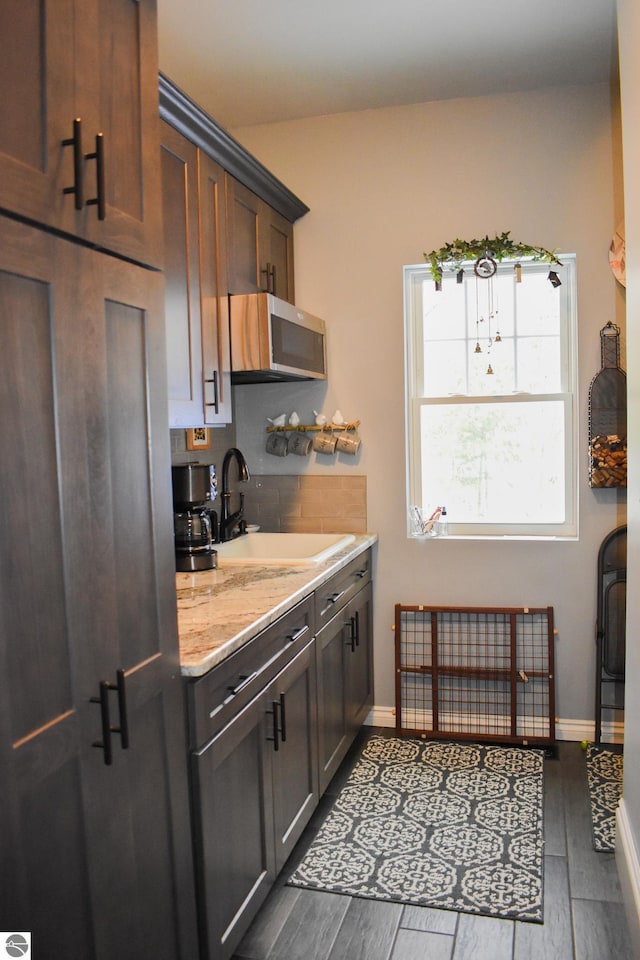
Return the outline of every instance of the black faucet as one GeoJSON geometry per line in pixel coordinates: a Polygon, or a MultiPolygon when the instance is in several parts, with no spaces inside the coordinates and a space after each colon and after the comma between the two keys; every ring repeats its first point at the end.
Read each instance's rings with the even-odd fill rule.
{"type": "Polygon", "coordinates": [[[233,513],[230,512],[230,505],[231,493],[229,487],[229,469],[232,459],[236,460],[238,467],[238,480],[245,483],[251,478],[245,458],[238,448],[233,447],[226,452],[223,462],[222,472],[221,515],[219,529],[219,541],[223,542],[238,536],[246,531],[246,522],[244,518],[244,494],[239,494],[240,500],[239,509],[233,513]]]}

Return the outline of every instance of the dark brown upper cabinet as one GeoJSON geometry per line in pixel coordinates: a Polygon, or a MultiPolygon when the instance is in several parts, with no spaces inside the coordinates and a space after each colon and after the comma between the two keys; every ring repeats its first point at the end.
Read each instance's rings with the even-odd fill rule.
{"type": "Polygon", "coordinates": [[[227,259],[228,265],[228,293],[249,293],[268,291],[285,300],[294,301],[293,238],[293,224],[310,209],[184,93],[162,74],[160,80],[160,116],[182,134],[225,171],[227,259]]]}
{"type": "Polygon", "coordinates": [[[166,122],[162,122],[161,139],[163,212],[164,224],[165,296],[169,406],[169,421],[171,428],[231,423],[230,347],[228,314],[224,171],[211,158],[166,122]]]}
{"type": "Polygon", "coordinates": [[[229,289],[232,294],[267,292],[294,304],[293,225],[257,195],[228,174],[226,180],[227,205],[228,213],[229,289]]]}
{"type": "Polygon", "coordinates": [[[162,243],[160,212],[156,201],[159,182],[157,155],[157,47],[154,0],[43,0],[38,4],[12,0],[2,0],[0,14],[0,208],[143,264],[161,265],[162,243]]]}

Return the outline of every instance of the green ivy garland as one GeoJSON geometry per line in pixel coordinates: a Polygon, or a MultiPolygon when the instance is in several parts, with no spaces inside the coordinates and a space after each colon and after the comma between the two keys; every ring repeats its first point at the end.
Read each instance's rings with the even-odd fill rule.
{"type": "Polygon", "coordinates": [[[474,261],[487,255],[498,262],[504,259],[518,259],[522,257],[530,257],[535,261],[544,262],[562,265],[555,252],[511,240],[509,230],[492,239],[487,236],[479,240],[464,241],[459,239],[445,245],[439,249],[423,254],[424,258],[430,265],[431,274],[436,282],[442,281],[443,266],[457,272],[464,262],[474,261]]]}

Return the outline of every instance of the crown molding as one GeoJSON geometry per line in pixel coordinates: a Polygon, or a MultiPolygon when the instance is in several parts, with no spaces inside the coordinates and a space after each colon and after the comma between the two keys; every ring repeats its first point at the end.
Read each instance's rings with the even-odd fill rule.
{"type": "Polygon", "coordinates": [[[235,139],[165,75],[159,74],[159,94],[160,116],[200,148],[231,175],[251,190],[289,221],[294,222],[308,212],[309,208],[272,174],[235,139]]]}

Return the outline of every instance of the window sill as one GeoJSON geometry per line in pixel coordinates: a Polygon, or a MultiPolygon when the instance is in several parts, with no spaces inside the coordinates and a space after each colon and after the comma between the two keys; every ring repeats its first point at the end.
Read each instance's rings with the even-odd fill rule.
{"type": "Polygon", "coordinates": [[[576,534],[564,535],[503,534],[455,534],[443,536],[439,535],[433,536],[428,534],[423,536],[409,535],[407,539],[415,540],[420,542],[427,541],[513,541],[518,542],[522,541],[535,542],[578,542],[580,537],[576,534]]]}

